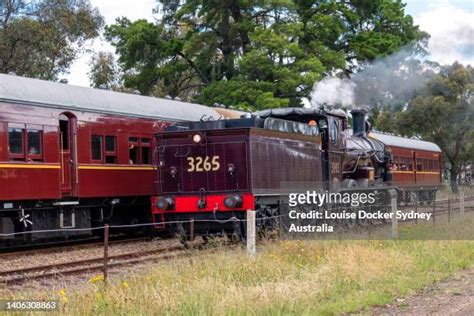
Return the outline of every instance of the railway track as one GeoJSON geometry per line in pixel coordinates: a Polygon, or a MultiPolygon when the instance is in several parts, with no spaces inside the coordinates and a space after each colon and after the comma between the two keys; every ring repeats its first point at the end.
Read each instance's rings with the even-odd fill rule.
{"type": "MultiPolygon", "coordinates": [[[[97,257],[60,263],[8,270],[0,272],[0,283],[8,285],[16,285],[35,280],[45,280],[59,278],[69,276],[73,276],[99,272],[103,271],[104,265],[104,256],[97,256],[97,257]]],[[[189,256],[192,252],[180,245],[181,246],[163,247],[152,250],[125,253],[116,255],[112,255],[108,257],[107,267],[111,269],[146,262],[160,261],[189,256]]]]}
{"type": "MultiPolygon", "coordinates": [[[[459,211],[460,207],[460,203],[459,198],[453,198],[449,199],[435,200],[435,210],[436,214],[442,214],[450,212],[450,211],[454,213],[459,211]]],[[[420,211],[427,212],[433,212],[433,203],[425,203],[421,206],[420,204],[416,205],[414,203],[410,203],[410,204],[398,206],[402,210],[412,210],[416,209],[419,213],[420,211]]],[[[465,210],[468,211],[474,207],[474,196],[467,196],[464,201],[465,210]]]]}
{"type": "MultiPolygon", "coordinates": [[[[86,240],[82,241],[73,241],[67,244],[59,244],[53,243],[49,246],[52,248],[47,248],[19,250],[15,248],[14,251],[0,253],[0,260],[9,259],[13,257],[23,256],[27,256],[39,254],[50,254],[73,251],[83,249],[90,249],[98,247],[103,247],[103,241],[98,241],[90,242],[90,240],[86,240]]],[[[126,244],[138,242],[143,241],[151,240],[151,237],[136,237],[138,238],[124,239],[116,239],[109,241],[109,245],[120,244],[126,244]]]]}

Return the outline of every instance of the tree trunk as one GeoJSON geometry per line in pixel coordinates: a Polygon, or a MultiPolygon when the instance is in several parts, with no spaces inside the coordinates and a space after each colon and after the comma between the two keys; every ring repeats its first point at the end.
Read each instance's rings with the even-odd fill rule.
{"type": "Polygon", "coordinates": [[[458,173],[457,169],[452,166],[451,165],[450,176],[450,183],[452,191],[452,192],[457,194],[458,193],[458,189],[457,180],[458,173]]]}

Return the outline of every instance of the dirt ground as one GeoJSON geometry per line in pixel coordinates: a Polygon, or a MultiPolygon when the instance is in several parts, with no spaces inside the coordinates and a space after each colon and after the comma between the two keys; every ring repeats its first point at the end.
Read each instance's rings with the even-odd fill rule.
{"type": "Polygon", "coordinates": [[[473,267],[458,273],[450,279],[446,280],[427,288],[415,295],[404,299],[398,299],[395,304],[377,308],[370,313],[376,315],[429,315],[455,315],[457,316],[474,315],[474,267],[473,267]]]}

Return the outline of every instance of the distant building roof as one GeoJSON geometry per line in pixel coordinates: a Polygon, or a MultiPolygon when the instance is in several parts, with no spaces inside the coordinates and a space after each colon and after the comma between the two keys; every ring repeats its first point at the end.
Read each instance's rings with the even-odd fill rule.
{"type": "Polygon", "coordinates": [[[215,119],[219,118],[219,114],[209,107],[197,104],[178,101],[96,89],[16,76],[0,74],[0,102],[4,101],[65,109],[73,111],[81,111],[160,119],[176,121],[198,121],[203,117],[207,118],[211,117],[215,119]]]}
{"type": "Polygon", "coordinates": [[[371,132],[368,136],[378,140],[389,146],[393,146],[412,149],[416,149],[437,152],[441,152],[441,149],[435,144],[431,142],[420,140],[391,135],[375,132],[371,132]]]}

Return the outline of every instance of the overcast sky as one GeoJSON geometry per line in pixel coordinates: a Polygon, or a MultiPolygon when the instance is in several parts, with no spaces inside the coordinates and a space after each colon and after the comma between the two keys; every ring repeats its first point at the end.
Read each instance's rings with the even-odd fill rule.
{"type": "MultiPolygon", "coordinates": [[[[449,64],[457,60],[465,64],[474,65],[474,0],[407,0],[406,12],[414,17],[415,24],[419,25],[421,29],[428,32],[431,36],[429,45],[430,53],[429,59],[445,64],[449,64]]],[[[152,11],[156,4],[156,0],[91,0],[92,5],[98,7],[105,19],[107,24],[112,24],[117,17],[124,16],[131,20],[142,19],[154,20],[152,11]]],[[[88,76],[90,55],[85,53],[73,65],[70,70],[70,74],[66,76],[71,84],[89,86],[88,76]]],[[[96,39],[87,47],[95,50],[114,51],[113,47],[102,39],[96,39]]]]}

